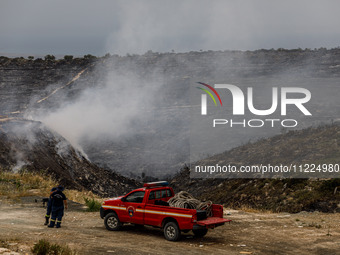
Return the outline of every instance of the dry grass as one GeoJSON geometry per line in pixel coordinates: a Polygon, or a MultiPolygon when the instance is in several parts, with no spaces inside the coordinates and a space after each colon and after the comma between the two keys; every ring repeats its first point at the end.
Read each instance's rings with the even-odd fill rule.
{"type": "MultiPolygon", "coordinates": [[[[0,170],[0,196],[1,196],[9,200],[17,200],[23,197],[32,195],[37,196],[48,197],[52,187],[55,187],[59,184],[54,180],[41,174],[28,172],[14,173],[0,170]]],[[[93,199],[101,203],[103,199],[97,196],[90,191],[85,191],[71,190],[65,189],[64,192],[68,199],[85,205],[85,199],[93,199]]]]}
{"type": "Polygon", "coordinates": [[[42,175],[25,172],[19,173],[15,173],[0,171],[0,195],[13,200],[17,199],[21,197],[33,195],[44,196],[49,193],[50,189],[56,185],[56,182],[52,180],[52,179],[42,175]]]}
{"type": "Polygon", "coordinates": [[[103,198],[101,198],[90,191],[86,191],[70,190],[66,189],[64,192],[67,198],[70,200],[83,204],[85,204],[85,199],[93,199],[101,203],[103,202],[103,198]]]}
{"type": "Polygon", "coordinates": [[[44,254],[49,255],[72,255],[77,254],[77,252],[71,249],[66,245],[62,245],[50,243],[48,240],[42,239],[35,244],[31,250],[31,252],[35,255],[40,255],[44,254]]]}

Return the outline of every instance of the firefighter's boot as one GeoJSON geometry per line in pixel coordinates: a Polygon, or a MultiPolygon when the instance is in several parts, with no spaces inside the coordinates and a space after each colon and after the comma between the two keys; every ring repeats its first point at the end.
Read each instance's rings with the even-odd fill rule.
{"type": "Polygon", "coordinates": [[[53,228],[55,224],[55,220],[51,219],[50,224],[48,226],[49,228],[53,228]]]}
{"type": "Polygon", "coordinates": [[[44,225],[48,225],[49,223],[49,217],[45,216],[45,221],[44,225]]]}
{"type": "Polygon", "coordinates": [[[60,228],[61,226],[61,221],[57,220],[56,227],[56,228],[60,228]]]}

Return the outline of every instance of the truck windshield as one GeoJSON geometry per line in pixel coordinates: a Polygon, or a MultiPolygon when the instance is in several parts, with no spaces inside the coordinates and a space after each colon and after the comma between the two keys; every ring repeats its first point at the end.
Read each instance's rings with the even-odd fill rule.
{"type": "Polygon", "coordinates": [[[145,191],[139,191],[135,192],[127,196],[125,201],[128,202],[141,203],[143,202],[144,194],[145,196],[145,191]]]}

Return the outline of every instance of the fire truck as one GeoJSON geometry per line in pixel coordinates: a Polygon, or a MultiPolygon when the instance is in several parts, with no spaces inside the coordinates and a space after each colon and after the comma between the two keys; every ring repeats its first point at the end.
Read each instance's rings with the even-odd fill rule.
{"type": "Polygon", "coordinates": [[[171,207],[168,205],[167,201],[174,196],[174,192],[167,182],[159,182],[145,183],[143,187],[132,191],[125,195],[104,201],[100,210],[100,215],[104,222],[105,227],[112,232],[121,229],[122,225],[126,223],[131,223],[137,225],[147,225],[162,228],[165,238],[170,241],[175,241],[179,240],[181,236],[181,232],[188,232],[192,230],[195,236],[202,237],[207,234],[208,230],[223,225],[227,222],[232,221],[223,218],[223,205],[212,204],[211,207],[212,216],[207,216],[206,210],[201,210],[171,207]]]}

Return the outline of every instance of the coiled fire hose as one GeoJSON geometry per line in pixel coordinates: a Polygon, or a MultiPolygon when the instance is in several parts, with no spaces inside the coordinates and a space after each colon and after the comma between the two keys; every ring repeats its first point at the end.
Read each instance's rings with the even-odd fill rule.
{"type": "Polygon", "coordinates": [[[192,195],[185,191],[182,191],[178,193],[168,201],[169,205],[169,206],[174,207],[190,209],[202,210],[206,210],[207,216],[212,216],[212,210],[211,205],[212,207],[212,202],[210,201],[202,202],[197,199],[195,199],[192,195]]]}

